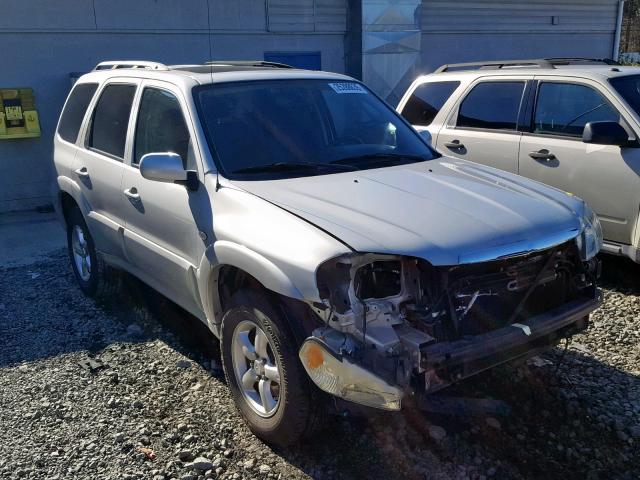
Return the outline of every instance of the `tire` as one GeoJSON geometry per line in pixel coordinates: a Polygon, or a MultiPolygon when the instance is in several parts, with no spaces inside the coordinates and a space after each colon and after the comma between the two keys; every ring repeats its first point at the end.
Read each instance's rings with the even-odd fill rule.
{"type": "MultiPolygon", "coordinates": [[[[233,296],[222,321],[221,338],[222,362],[227,382],[237,407],[251,430],[255,435],[270,444],[281,447],[290,445],[313,431],[321,409],[319,398],[313,404],[311,398],[314,387],[308,378],[298,357],[297,345],[282,313],[271,305],[265,296],[249,291],[241,291],[233,296]],[[247,395],[246,391],[252,388],[244,388],[241,373],[243,360],[250,365],[251,361],[239,354],[238,345],[242,343],[236,340],[246,333],[250,343],[257,345],[257,333],[251,334],[251,324],[260,328],[265,335],[268,342],[266,363],[260,368],[256,366],[254,372],[263,370],[265,380],[256,380],[255,388],[256,394],[247,395]],[[277,401],[275,410],[268,412],[263,402],[260,412],[261,395],[259,393],[262,381],[268,382],[269,371],[274,366],[279,370],[279,383],[271,381],[266,390],[278,394],[271,397],[277,401]]],[[[262,357],[256,353],[258,358],[254,364],[260,361],[262,357]]],[[[256,346],[254,352],[261,350],[256,346]]]]}
{"type": "Polygon", "coordinates": [[[90,297],[104,299],[115,295],[120,291],[121,279],[118,271],[107,265],[95,249],[95,245],[80,209],[76,207],[67,214],[67,242],[69,258],[75,278],[84,294],[90,297]],[[84,256],[85,262],[78,260],[78,256],[84,256]],[[84,264],[84,268],[79,265],[84,264]]]}

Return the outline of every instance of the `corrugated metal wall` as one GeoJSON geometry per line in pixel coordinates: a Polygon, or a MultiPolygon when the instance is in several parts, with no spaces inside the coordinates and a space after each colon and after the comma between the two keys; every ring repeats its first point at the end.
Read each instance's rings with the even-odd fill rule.
{"type": "Polygon", "coordinates": [[[315,19],[316,31],[345,32],[347,27],[347,0],[316,0],[315,19]]]}
{"type": "Polygon", "coordinates": [[[432,71],[440,65],[446,63],[502,59],[514,59],[568,56],[606,58],[612,57],[618,7],[618,0],[472,0],[467,1],[423,0],[420,11],[416,12],[422,34],[421,45],[421,61],[414,74],[432,71]]]}
{"type": "Polygon", "coordinates": [[[0,211],[28,208],[48,203],[52,172],[52,137],[63,102],[70,88],[69,73],[88,71],[100,61],[108,59],[148,59],[168,63],[202,62],[211,58],[226,59],[262,59],[265,51],[321,51],[323,69],[345,72],[344,33],[346,29],[346,0],[15,0],[1,0],[0,5],[0,42],[2,46],[3,66],[0,75],[0,87],[33,87],[42,128],[42,138],[0,141],[0,211]]]}
{"type": "Polygon", "coordinates": [[[394,104],[417,75],[432,71],[442,64],[472,61],[570,56],[583,57],[612,57],[619,0],[363,0],[363,76],[376,87],[390,103],[394,104]],[[417,52],[416,61],[411,61],[411,52],[417,52]],[[414,41],[414,31],[419,40],[414,41]]]}
{"type": "Polygon", "coordinates": [[[611,32],[615,27],[618,0],[563,0],[553,1],[511,0],[507,1],[487,0],[461,1],[444,1],[424,0],[420,17],[421,27],[424,32],[538,32],[542,33],[575,32],[611,32]]]}
{"type": "Polygon", "coordinates": [[[267,0],[268,27],[269,31],[278,32],[346,32],[346,24],[347,4],[346,0],[267,0]]]}
{"type": "Polygon", "coordinates": [[[0,79],[0,87],[34,87],[43,135],[41,139],[0,141],[0,211],[39,205],[47,202],[51,171],[51,140],[61,106],[70,86],[69,73],[89,70],[100,60],[130,58],[155,60],[170,63],[200,62],[210,58],[229,59],[262,58],[264,52],[301,51],[321,51],[323,69],[341,72],[345,71],[345,55],[359,64],[351,69],[394,104],[416,75],[432,70],[443,63],[479,60],[551,56],[611,56],[617,0],[320,0],[55,0],[1,0],[0,31],[4,65],[0,79]],[[350,32],[345,36],[349,20],[350,32]]]}

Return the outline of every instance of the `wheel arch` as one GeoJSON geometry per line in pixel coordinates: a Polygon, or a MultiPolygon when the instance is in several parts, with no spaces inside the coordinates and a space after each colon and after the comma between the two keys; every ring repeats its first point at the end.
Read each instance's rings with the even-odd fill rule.
{"type": "Polygon", "coordinates": [[[66,224],[68,221],[68,215],[71,210],[76,207],[80,209],[85,217],[86,212],[82,205],[80,189],[75,182],[68,178],[60,175],[57,179],[58,188],[56,193],[54,207],[60,218],[66,224]]]}
{"type": "Polygon", "coordinates": [[[225,311],[225,303],[229,301],[233,294],[243,289],[251,289],[259,292],[281,306],[296,338],[304,337],[307,329],[304,325],[313,317],[308,304],[300,291],[289,277],[271,261],[244,246],[226,241],[218,241],[205,252],[199,269],[198,286],[202,302],[210,328],[217,333],[225,311]]]}
{"type": "Polygon", "coordinates": [[[68,218],[70,211],[74,208],[79,208],[79,206],[75,199],[72,195],[65,191],[59,191],[59,199],[61,211],[64,219],[68,224],[68,218]]]}

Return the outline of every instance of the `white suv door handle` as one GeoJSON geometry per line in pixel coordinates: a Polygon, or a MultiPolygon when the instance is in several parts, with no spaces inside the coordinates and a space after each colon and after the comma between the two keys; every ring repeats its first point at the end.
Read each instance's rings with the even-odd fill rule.
{"type": "Polygon", "coordinates": [[[89,177],[89,173],[86,167],[82,167],[77,169],[74,171],[79,177],[89,177]]]}
{"type": "Polygon", "coordinates": [[[444,146],[450,149],[455,150],[461,150],[465,148],[465,145],[463,144],[458,140],[453,140],[452,142],[448,142],[444,143],[444,146]]]}
{"type": "Polygon", "coordinates": [[[539,161],[544,161],[548,162],[556,159],[556,156],[548,150],[547,149],[543,149],[541,150],[532,152],[528,155],[532,158],[539,161]]]}
{"type": "Polygon", "coordinates": [[[133,200],[138,200],[140,199],[140,195],[137,193],[137,189],[135,187],[131,187],[131,188],[124,190],[124,194],[128,197],[133,200]]]}

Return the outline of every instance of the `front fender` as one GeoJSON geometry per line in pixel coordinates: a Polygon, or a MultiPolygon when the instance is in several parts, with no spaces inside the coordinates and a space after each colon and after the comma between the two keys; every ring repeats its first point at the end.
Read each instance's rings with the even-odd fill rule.
{"type": "Polygon", "coordinates": [[[216,324],[220,323],[222,315],[218,285],[218,277],[220,269],[224,266],[233,266],[252,276],[266,288],[283,296],[303,300],[304,296],[287,275],[276,265],[268,259],[247,247],[230,241],[219,240],[207,248],[201,262],[198,272],[198,287],[202,304],[209,322],[216,324]]]}

